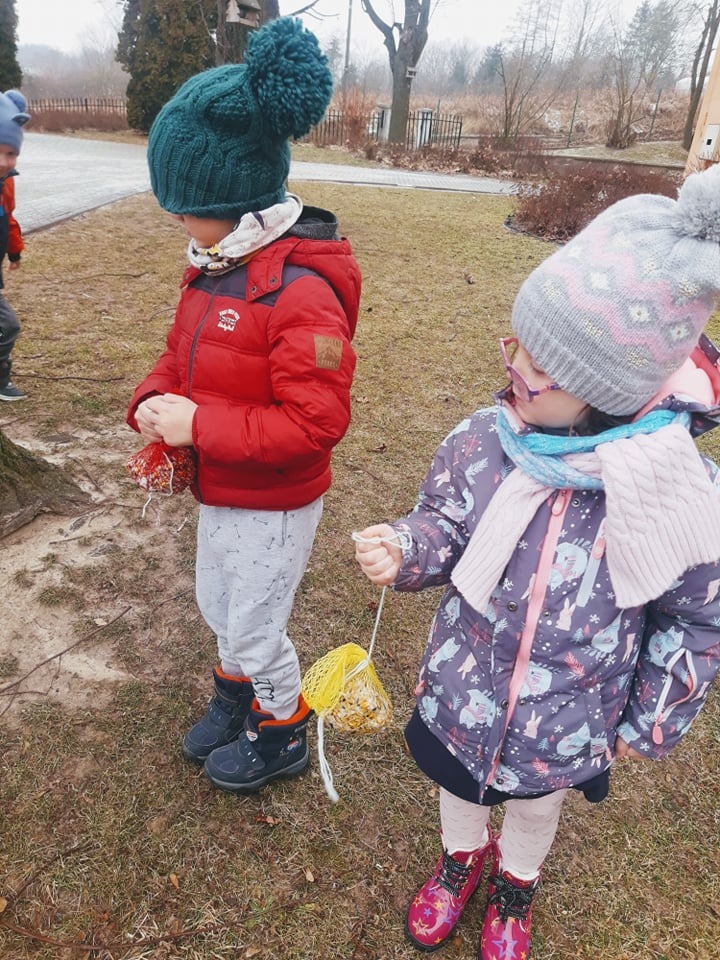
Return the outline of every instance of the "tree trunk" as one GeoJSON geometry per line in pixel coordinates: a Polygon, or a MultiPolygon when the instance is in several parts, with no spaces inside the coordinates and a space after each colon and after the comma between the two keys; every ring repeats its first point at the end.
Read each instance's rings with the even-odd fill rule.
{"type": "Polygon", "coordinates": [[[61,469],[34,455],[13,443],[0,431],[0,538],[18,529],[44,513],[72,514],[89,505],[89,498],[61,469]]]}
{"type": "Polygon", "coordinates": [[[683,131],[682,146],[685,150],[690,150],[694,138],[696,118],[700,103],[702,99],[703,90],[702,86],[692,93],[690,100],[683,131]]]}
{"type": "Polygon", "coordinates": [[[389,142],[399,144],[404,146],[406,142],[408,123],[412,78],[407,77],[407,72],[409,64],[407,58],[402,56],[403,52],[403,45],[401,44],[393,63],[393,79],[392,106],[388,136],[389,142]]]}

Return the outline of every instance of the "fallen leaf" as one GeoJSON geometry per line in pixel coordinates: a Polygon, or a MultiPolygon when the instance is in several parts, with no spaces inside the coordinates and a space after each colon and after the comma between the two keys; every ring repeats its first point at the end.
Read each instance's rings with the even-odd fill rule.
{"type": "Polygon", "coordinates": [[[279,824],[281,820],[270,815],[261,815],[256,818],[256,822],[260,822],[265,823],[272,826],[279,824]]]}
{"type": "Polygon", "coordinates": [[[1,914],[6,910],[7,906],[8,903],[6,898],[2,897],[0,897],[0,914],[1,914]]]}
{"type": "Polygon", "coordinates": [[[179,881],[177,875],[173,873],[169,874],[169,879],[172,885],[177,889],[179,889],[179,881]]]}
{"type": "Polygon", "coordinates": [[[307,881],[311,883],[315,881],[314,875],[310,868],[306,868],[305,871],[305,877],[307,881]]]}

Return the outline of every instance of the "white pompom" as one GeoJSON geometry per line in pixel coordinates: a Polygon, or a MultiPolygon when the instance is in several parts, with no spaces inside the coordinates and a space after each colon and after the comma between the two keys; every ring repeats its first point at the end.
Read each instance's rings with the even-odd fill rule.
{"type": "Polygon", "coordinates": [[[720,242],[720,165],[716,164],[704,171],[690,175],[683,184],[679,192],[675,217],[676,226],[679,232],[687,236],[720,242]]]}

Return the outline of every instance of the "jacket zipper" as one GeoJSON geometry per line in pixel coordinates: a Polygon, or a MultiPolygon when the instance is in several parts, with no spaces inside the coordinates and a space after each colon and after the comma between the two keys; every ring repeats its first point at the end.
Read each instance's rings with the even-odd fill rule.
{"type": "MultiPolygon", "coordinates": [[[[199,338],[215,298],[215,294],[211,293],[209,298],[205,312],[200,321],[193,336],[188,360],[187,377],[187,396],[190,400],[191,390],[192,371],[196,349],[199,338]]],[[[200,487],[199,476],[198,472],[195,485],[199,502],[203,503],[204,501],[200,487]]]]}
{"type": "Polygon", "coordinates": [[[660,745],[664,742],[664,733],[661,726],[668,718],[676,706],[690,700],[697,687],[697,675],[694,664],[692,654],[688,651],[682,649],[677,651],[669,661],[666,668],[667,676],[657,704],[652,732],[653,744],[660,745]],[[666,704],[670,690],[674,680],[672,669],[684,656],[687,664],[688,679],[686,683],[688,690],[687,695],[667,705],[666,704]]]}
{"type": "Polygon", "coordinates": [[[529,665],[531,649],[542,610],[553,559],[562,529],[572,490],[559,490],[551,509],[551,513],[529,599],[525,624],[522,633],[509,688],[505,722],[501,738],[486,785],[492,784],[499,765],[502,748],[516,704],[519,692],[526,678],[529,665]]]}
{"type": "Polygon", "coordinates": [[[211,293],[209,299],[205,312],[195,331],[191,345],[188,362],[188,374],[187,395],[190,399],[191,388],[192,370],[198,340],[208,316],[215,297],[215,293],[211,293]]]}

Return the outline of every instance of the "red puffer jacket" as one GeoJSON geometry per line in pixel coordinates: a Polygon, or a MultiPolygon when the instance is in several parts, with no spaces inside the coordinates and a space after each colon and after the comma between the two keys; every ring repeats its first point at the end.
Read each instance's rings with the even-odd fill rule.
{"type": "Polygon", "coordinates": [[[278,510],[294,509],[312,502],[329,488],[331,451],[344,435],[350,422],[350,389],[355,363],[351,341],[357,321],[360,290],[360,270],[345,239],[316,240],[287,235],[259,252],[246,264],[219,276],[210,276],[191,267],[184,274],[181,297],[165,351],[147,378],[135,390],[127,421],[136,430],[135,411],[139,403],[152,394],[171,392],[185,395],[198,404],[193,423],[193,441],[199,464],[193,492],[198,500],[209,505],[278,510]]]}
{"type": "MultiPolygon", "coordinates": [[[[0,204],[5,215],[0,215],[0,260],[1,262],[7,253],[9,260],[16,262],[21,259],[21,254],[24,249],[24,243],[20,227],[14,216],[15,202],[15,192],[14,179],[16,172],[12,171],[4,180],[0,180],[0,204]]],[[[0,289],[4,287],[2,272],[0,268],[0,289]]]]}

